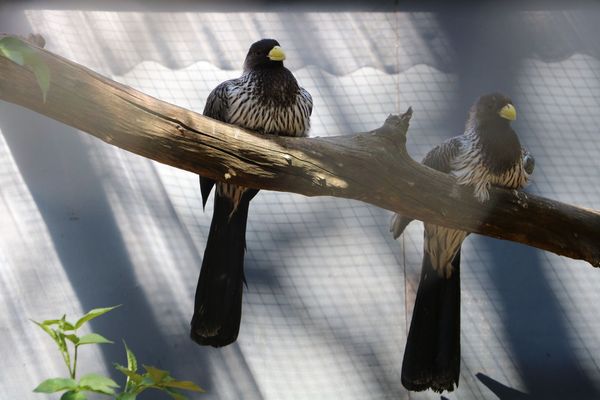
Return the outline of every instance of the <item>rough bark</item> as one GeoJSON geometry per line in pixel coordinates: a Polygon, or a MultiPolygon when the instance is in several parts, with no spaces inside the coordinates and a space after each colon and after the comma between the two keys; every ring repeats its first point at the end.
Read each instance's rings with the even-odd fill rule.
{"type": "Polygon", "coordinates": [[[102,76],[84,67],[31,44],[27,44],[42,58],[51,71],[50,89],[45,103],[32,72],[0,56],[0,99],[20,105],[93,135],[108,143],[160,162],[219,180],[226,180],[249,187],[298,193],[308,196],[333,196],[359,200],[424,221],[525,244],[600,266],[600,213],[518,191],[492,188],[490,201],[484,204],[476,202],[469,188],[458,186],[453,178],[426,167],[412,160],[405,148],[407,130],[412,113],[410,109],[403,116],[390,116],[381,127],[370,132],[325,138],[301,138],[267,137],[207,118],[196,113],[159,100],[102,76]]]}

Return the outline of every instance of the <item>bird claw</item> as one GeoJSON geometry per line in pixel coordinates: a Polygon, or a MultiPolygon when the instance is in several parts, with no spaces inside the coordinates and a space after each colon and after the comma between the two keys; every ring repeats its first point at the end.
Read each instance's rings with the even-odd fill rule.
{"type": "Polygon", "coordinates": [[[519,191],[515,189],[514,188],[513,193],[516,198],[517,203],[520,207],[524,208],[528,208],[528,197],[526,193],[519,191]]]}

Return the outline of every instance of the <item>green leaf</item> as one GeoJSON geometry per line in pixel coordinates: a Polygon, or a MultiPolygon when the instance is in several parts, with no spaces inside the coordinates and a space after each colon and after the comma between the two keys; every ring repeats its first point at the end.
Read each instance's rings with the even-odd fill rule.
{"type": "Polygon", "coordinates": [[[178,400],[187,400],[187,397],[181,394],[176,391],[171,389],[165,388],[164,391],[170,395],[173,399],[178,400]]]}
{"type": "Polygon", "coordinates": [[[64,333],[58,331],[57,335],[58,337],[56,341],[59,348],[67,366],[68,367],[70,368],[70,360],[71,362],[70,356],[65,339],[65,337],[64,333]]]}
{"type": "Polygon", "coordinates": [[[119,385],[111,379],[95,373],[91,373],[84,376],[80,379],[79,384],[79,388],[105,394],[112,395],[115,393],[113,389],[119,387],[119,385]]]}
{"type": "Polygon", "coordinates": [[[137,371],[138,367],[137,359],[136,358],[133,352],[128,348],[127,344],[123,341],[124,346],[125,346],[127,358],[127,368],[132,371],[137,371]]]}
{"type": "Polygon", "coordinates": [[[119,305],[111,307],[103,308],[92,309],[78,320],[75,325],[75,329],[77,329],[87,322],[104,314],[120,306],[121,305],[119,305]]]}
{"type": "Polygon", "coordinates": [[[65,340],[65,336],[63,333],[53,329],[43,323],[32,320],[32,322],[39,326],[42,329],[52,338],[59,349],[66,365],[70,373],[70,356],[68,352],[65,340]]]}
{"type": "Polygon", "coordinates": [[[101,344],[114,343],[101,335],[95,333],[92,333],[81,336],[79,339],[78,345],[93,344],[101,344]]]}
{"type": "Polygon", "coordinates": [[[143,376],[120,365],[115,363],[114,365],[116,369],[128,377],[128,378],[136,383],[140,383],[143,379],[143,376]]]}
{"type": "Polygon", "coordinates": [[[58,332],[48,326],[45,322],[41,323],[33,320],[30,320],[37,325],[47,333],[57,344],[58,346],[58,332]]]}
{"type": "Polygon", "coordinates": [[[116,364],[117,369],[122,368],[132,373],[133,375],[126,373],[121,370],[121,372],[125,373],[127,377],[125,387],[126,392],[131,390],[133,386],[133,382],[138,383],[142,380],[142,376],[136,373],[138,367],[137,360],[134,354],[128,347],[125,341],[123,339],[123,343],[126,351],[127,361],[127,367],[126,369],[120,365],[116,364]]]}
{"type": "Polygon", "coordinates": [[[45,62],[44,62],[36,56],[36,58],[28,61],[29,64],[32,69],[35,76],[38,84],[42,92],[43,101],[45,104],[47,95],[50,85],[50,71],[48,67],[45,62]]]}
{"type": "Polygon", "coordinates": [[[75,391],[70,391],[65,393],[61,396],[60,400],[87,400],[87,396],[84,393],[75,391]]]}
{"type": "Polygon", "coordinates": [[[64,331],[74,330],[75,329],[73,325],[70,322],[66,321],[66,315],[63,315],[61,319],[58,322],[59,328],[64,331]]]}
{"type": "Polygon", "coordinates": [[[24,65],[23,49],[27,49],[24,45],[22,41],[16,38],[12,37],[5,37],[0,40],[0,53],[5,57],[18,64],[22,66],[24,65]]]}
{"type": "Polygon", "coordinates": [[[42,325],[49,326],[56,324],[58,324],[61,320],[56,319],[54,320],[46,320],[41,323],[42,325]]]}
{"type": "Polygon", "coordinates": [[[77,335],[73,334],[68,334],[70,335],[64,335],[65,338],[70,341],[74,344],[76,345],[79,343],[80,339],[77,335]]]}
{"type": "Polygon", "coordinates": [[[135,400],[137,396],[136,394],[132,393],[120,393],[116,398],[116,400],[135,400]]]}
{"type": "Polygon", "coordinates": [[[50,72],[48,67],[42,59],[40,55],[25,42],[15,37],[5,37],[0,40],[0,54],[14,62],[22,66],[26,66],[30,67],[34,74],[42,92],[43,100],[45,103],[47,93],[49,88],[50,78],[50,72]]]}
{"type": "Polygon", "coordinates": [[[165,378],[169,376],[169,372],[167,371],[161,370],[157,368],[151,366],[143,365],[144,369],[147,371],[154,383],[161,383],[165,378]]]}
{"type": "Polygon", "coordinates": [[[58,340],[58,344],[61,349],[62,350],[66,351],[67,348],[65,338],[65,334],[62,332],[58,331],[57,334],[58,340]]]}
{"type": "Polygon", "coordinates": [[[152,377],[148,374],[150,373],[145,373],[147,374],[142,375],[142,379],[140,383],[139,382],[139,386],[145,386],[152,387],[156,386],[156,384],[152,377]]]}
{"type": "Polygon", "coordinates": [[[36,387],[33,391],[37,393],[53,393],[58,391],[67,390],[72,390],[77,388],[77,383],[73,379],[69,378],[52,378],[44,381],[36,387]]]}
{"type": "Polygon", "coordinates": [[[174,380],[170,381],[162,382],[161,386],[172,388],[175,388],[185,390],[200,392],[204,392],[204,390],[191,381],[181,381],[174,380]]]}

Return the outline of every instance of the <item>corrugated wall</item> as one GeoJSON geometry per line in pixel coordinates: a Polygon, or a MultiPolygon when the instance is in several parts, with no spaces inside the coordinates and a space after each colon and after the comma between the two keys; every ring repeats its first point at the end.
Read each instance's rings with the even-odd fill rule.
{"type": "MultiPolygon", "coordinates": [[[[247,282],[239,342],[224,349],[200,348],[187,339],[193,296],[212,213],[211,204],[202,212],[197,176],[132,155],[16,106],[0,102],[0,357],[3,361],[0,398],[43,398],[29,391],[44,378],[65,373],[49,339],[28,320],[78,314],[95,307],[122,304],[121,308],[91,324],[91,328],[114,340],[125,339],[141,361],[171,370],[177,376],[194,380],[209,391],[206,399],[409,399],[399,380],[403,349],[419,272],[422,241],[422,224],[414,223],[397,243],[388,232],[390,213],[359,202],[262,191],[252,204],[247,236],[247,282]]],[[[80,11],[34,4],[0,8],[2,31],[43,33],[48,49],[156,97],[200,112],[211,89],[223,80],[238,76],[248,45],[262,37],[276,37],[287,51],[289,67],[314,99],[312,136],[329,136],[373,129],[381,124],[388,114],[402,112],[410,105],[415,111],[408,139],[409,152],[417,159],[442,139],[460,133],[470,104],[478,95],[496,89],[511,95],[520,113],[514,126],[537,162],[530,192],[587,207],[600,209],[600,64],[597,58],[600,8],[548,11],[474,7],[445,10],[326,11],[313,9],[208,10],[185,3],[175,10],[110,9],[80,11]]],[[[535,398],[600,398],[600,348],[599,273],[586,264],[515,244],[472,235],[463,246],[462,299],[462,375],[459,390],[446,397],[460,399],[498,398],[476,375],[480,373],[501,399],[516,398],[511,388],[535,398]]],[[[82,353],[83,371],[110,369],[112,361],[125,362],[119,343],[82,353]]],[[[413,399],[440,398],[431,392],[409,395],[413,399]]]]}

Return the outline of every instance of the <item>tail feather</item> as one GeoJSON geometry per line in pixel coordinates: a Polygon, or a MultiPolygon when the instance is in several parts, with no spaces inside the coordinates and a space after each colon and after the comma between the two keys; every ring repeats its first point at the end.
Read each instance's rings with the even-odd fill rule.
{"type": "Polygon", "coordinates": [[[217,347],[228,345],[237,339],[241,318],[243,285],[245,281],[243,266],[245,249],[245,235],[249,203],[256,191],[250,195],[244,194],[238,204],[237,209],[229,198],[215,192],[215,205],[209,234],[196,291],[194,313],[191,323],[191,338],[199,344],[217,347]]]}
{"type": "Polygon", "coordinates": [[[413,220],[412,218],[404,216],[400,214],[394,214],[391,221],[390,226],[390,233],[391,231],[395,240],[403,233],[406,228],[413,220]]]}
{"type": "Polygon", "coordinates": [[[421,276],[405,350],[402,368],[402,383],[408,390],[417,391],[425,390],[430,388],[436,392],[451,391],[458,385],[460,366],[460,249],[452,262],[453,269],[450,277],[446,278],[438,274],[434,268],[426,251],[424,255],[421,276]]]}
{"type": "Polygon", "coordinates": [[[203,209],[204,209],[208,200],[208,198],[212,189],[215,184],[215,181],[209,178],[203,177],[204,176],[199,176],[202,200],[203,209]]]}

